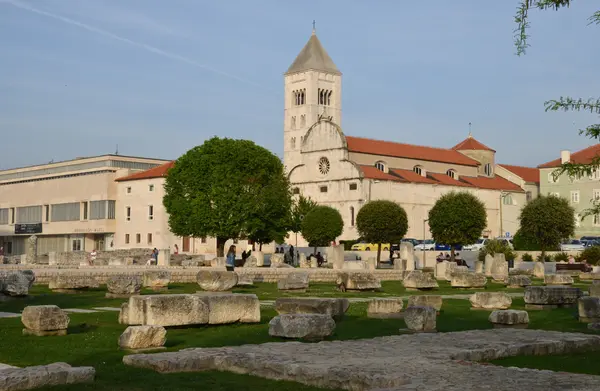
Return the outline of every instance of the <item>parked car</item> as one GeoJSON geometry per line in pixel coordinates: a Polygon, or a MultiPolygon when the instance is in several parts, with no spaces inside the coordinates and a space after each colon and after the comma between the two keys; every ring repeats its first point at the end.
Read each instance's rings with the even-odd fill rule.
{"type": "Polygon", "coordinates": [[[419,244],[414,247],[415,250],[422,251],[431,251],[435,250],[436,246],[435,242],[431,239],[428,240],[424,240],[419,244]]]}
{"type": "MultiPolygon", "coordinates": [[[[449,245],[435,243],[435,250],[438,251],[449,251],[451,250],[451,246],[449,245]]],[[[453,247],[455,248],[453,249],[460,251],[462,251],[463,247],[462,245],[458,245],[453,247]]]]}
{"type": "Polygon", "coordinates": [[[600,244],[600,240],[581,240],[582,243],[584,243],[584,246],[587,247],[599,246],[600,244]]]}
{"type": "Polygon", "coordinates": [[[574,240],[569,240],[562,243],[561,242],[560,249],[562,251],[581,251],[585,249],[585,242],[580,241],[582,240],[572,239],[574,240]]]}
{"type": "MultiPolygon", "coordinates": [[[[378,249],[378,244],[374,243],[372,243],[361,242],[353,245],[351,248],[352,251],[369,251],[373,250],[374,251],[378,249]]],[[[381,244],[381,250],[384,251],[389,251],[390,247],[390,243],[384,243],[386,244],[381,244]]]]}
{"type": "Polygon", "coordinates": [[[579,239],[582,241],[600,241],[600,237],[598,236],[583,236],[579,239]]]}
{"type": "Polygon", "coordinates": [[[490,239],[484,238],[479,238],[476,243],[464,246],[462,251],[477,251],[481,250],[490,239]]]}
{"type": "Polygon", "coordinates": [[[404,238],[400,241],[403,242],[409,242],[413,244],[413,246],[419,245],[418,244],[422,241],[416,240],[418,239],[408,238],[404,238]]]}

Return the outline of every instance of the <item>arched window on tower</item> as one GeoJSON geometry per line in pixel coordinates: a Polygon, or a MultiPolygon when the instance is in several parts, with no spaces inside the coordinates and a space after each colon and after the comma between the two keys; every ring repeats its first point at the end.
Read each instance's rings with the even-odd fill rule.
{"type": "Polygon", "coordinates": [[[446,174],[453,179],[457,179],[457,174],[455,170],[451,169],[447,170],[446,174]]]}
{"type": "Polygon", "coordinates": [[[305,99],[306,89],[303,89],[301,93],[301,105],[304,105],[306,103],[305,99]]]}
{"type": "Polygon", "coordinates": [[[293,116],[291,118],[291,128],[294,129],[296,128],[296,118],[297,117],[293,116]]]}
{"type": "Polygon", "coordinates": [[[290,141],[291,149],[295,149],[296,139],[295,137],[292,137],[290,141]]]}
{"type": "Polygon", "coordinates": [[[383,172],[386,170],[385,163],[381,161],[379,161],[375,163],[375,167],[379,170],[383,172]]]}
{"type": "Polygon", "coordinates": [[[328,106],[331,105],[331,99],[332,91],[330,90],[327,95],[327,104],[328,106]]]}
{"type": "Polygon", "coordinates": [[[306,115],[302,114],[304,115],[301,115],[300,120],[300,127],[302,128],[306,126],[306,115]]]}
{"type": "Polygon", "coordinates": [[[323,104],[323,90],[319,88],[318,91],[318,104],[321,105],[323,104]]]}
{"type": "Polygon", "coordinates": [[[351,206],[350,209],[351,225],[352,226],[356,225],[355,224],[355,210],[353,206],[351,206]]]}
{"type": "Polygon", "coordinates": [[[423,176],[423,168],[421,166],[417,165],[418,166],[414,166],[413,169],[414,172],[421,176],[423,176]]]}

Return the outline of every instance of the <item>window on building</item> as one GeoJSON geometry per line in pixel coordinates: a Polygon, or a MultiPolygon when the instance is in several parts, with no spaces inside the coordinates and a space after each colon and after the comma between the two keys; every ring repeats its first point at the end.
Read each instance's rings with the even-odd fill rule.
{"type": "Polygon", "coordinates": [[[154,184],[150,184],[149,186],[148,184],[148,190],[151,192],[155,191],[154,190],[154,184]]]}
{"type": "Polygon", "coordinates": [[[511,194],[507,194],[502,197],[503,203],[505,205],[513,205],[513,201],[512,196],[511,194]]]}
{"type": "Polygon", "coordinates": [[[297,117],[293,116],[291,118],[291,128],[294,129],[296,128],[296,118],[297,117]]]}
{"type": "Polygon", "coordinates": [[[131,220],[131,207],[129,206],[127,206],[125,212],[126,210],[126,220],[129,221],[131,220]]]}
{"type": "Polygon", "coordinates": [[[291,149],[295,149],[296,145],[296,138],[294,137],[292,137],[290,141],[290,145],[291,149]]]}
{"type": "Polygon", "coordinates": [[[526,194],[526,201],[528,202],[532,200],[532,193],[531,191],[527,191],[526,194]]]}
{"type": "Polygon", "coordinates": [[[600,226],[600,215],[597,214],[593,216],[593,225],[596,226],[600,226]]]}
{"type": "Polygon", "coordinates": [[[9,209],[7,208],[0,208],[0,225],[5,225],[9,224],[9,209]]]}
{"type": "Polygon", "coordinates": [[[294,195],[300,194],[300,189],[298,187],[294,187],[292,191],[294,195]]]}
{"type": "Polygon", "coordinates": [[[306,126],[306,115],[301,115],[300,120],[300,127],[303,128],[306,126]]]}
{"type": "Polygon", "coordinates": [[[357,190],[357,185],[356,183],[353,183],[349,184],[349,190],[357,190]]]}
{"type": "Polygon", "coordinates": [[[449,169],[448,171],[447,169],[446,175],[452,178],[453,179],[457,179],[457,174],[455,170],[451,169],[449,169]]]}
{"type": "Polygon", "coordinates": [[[127,187],[126,189],[126,193],[129,194],[131,193],[132,189],[131,187],[127,187]]]}
{"type": "Polygon", "coordinates": [[[385,168],[385,163],[380,161],[375,163],[375,167],[379,170],[383,172],[385,172],[386,166],[385,168]]]}
{"type": "Polygon", "coordinates": [[[201,240],[201,244],[206,244],[207,242],[207,238],[204,236],[200,238],[201,240]]]}
{"type": "Polygon", "coordinates": [[[88,203],[86,202],[82,202],[82,207],[83,213],[82,211],[83,216],[82,220],[87,220],[88,218],[88,203]]]}
{"type": "Polygon", "coordinates": [[[142,234],[138,233],[136,235],[136,242],[137,244],[141,243],[141,235],[142,234]]]}
{"type": "Polygon", "coordinates": [[[421,176],[423,175],[423,172],[422,167],[417,165],[418,166],[414,166],[413,169],[414,172],[421,176]]]}
{"type": "Polygon", "coordinates": [[[10,208],[10,213],[9,211],[10,217],[10,224],[15,224],[15,216],[16,218],[15,208],[10,208]]]}
{"type": "Polygon", "coordinates": [[[43,209],[41,205],[37,206],[33,206],[21,207],[16,208],[16,223],[21,223],[25,224],[34,223],[41,223],[42,219],[43,209]]]}
{"type": "Polygon", "coordinates": [[[50,206],[48,205],[44,205],[44,222],[49,222],[50,220],[50,206]]]}
{"type": "Polygon", "coordinates": [[[355,210],[353,206],[351,206],[350,209],[351,226],[354,226],[355,224],[355,210]]]}
{"type": "Polygon", "coordinates": [[[556,178],[553,172],[549,172],[551,173],[548,173],[548,182],[551,183],[558,183],[559,180],[557,176],[556,178]]]}
{"type": "Polygon", "coordinates": [[[73,239],[72,242],[72,251],[81,251],[82,249],[82,240],[80,239],[73,239]]]}
{"type": "Polygon", "coordinates": [[[116,217],[116,201],[114,200],[108,200],[107,207],[107,219],[115,219],[116,217]]]}
{"type": "Polygon", "coordinates": [[[577,189],[577,191],[572,191],[570,192],[571,198],[571,202],[574,203],[579,203],[580,197],[580,193],[577,189]]]}
{"type": "Polygon", "coordinates": [[[327,193],[328,189],[327,186],[321,186],[320,188],[320,192],[323,193],[327,193]]]}
{"type": "Polygon", "coordinates": [[[148,208],[148,218],[149,220],[153,220],[154,216],[154,214],[153,205],[149,205],[148,208]]]}
{"type": "Polygon", "coordinates": [[[147,236],[147,244],[150,245],[152,244],[152,233],[148,233],[147,236]]]}
{"type": "Polygon", "coordinates": [[[8,254],[12,254],[12,242],[6,242],[4,243],[5,247],[5,253],[8,254]]]}
{"type": "Polygon", "coordinates": [[[55,222],[60,221],[77,221],[81,220],[81,205],[79,202],[73,203],[51,204],[51,221],[55,222]]]}
{"type": "Polygon", "coordinates": [[[594,189],[593,192],[593,201],[600,201],[600,189],[594,189]]]}
{"type": "Polygon", "coordinates": [[[492,166],[490,163],[486,163],[488,164],[485,164],[484,169],[485,175],[490,176],[492,176],[493,173],[492,166]]]}
{"type": "Polygon", "coordinates": [[[125,234],[125,244],[129,244],[130,242],[130,236],[129,234],[125,234]]]}

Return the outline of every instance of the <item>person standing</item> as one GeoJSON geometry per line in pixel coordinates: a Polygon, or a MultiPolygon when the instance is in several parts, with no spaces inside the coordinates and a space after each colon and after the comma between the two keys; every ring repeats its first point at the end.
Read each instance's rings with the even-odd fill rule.
{"type": "Polygon", "coordinates": [[[92,252],[90,253],[89,260],[89,266],[93,266],[94,262],[95,261],[97,256],[97,252],[95,248],[94,248],[92,252]]]}
{"type": "Polygon", "coordinates": [[[235,263],[236,251],[236,247],[233,245],[231,245],[226,255],[226,267],[227,271],[234,271],[235,263]]]}
{"type": "Polygon", "coordinates": [[[156,265],[158,264],[158,256],[159,252],[157,248],[154,248],[152,254],[153,264],[156,265]]]}

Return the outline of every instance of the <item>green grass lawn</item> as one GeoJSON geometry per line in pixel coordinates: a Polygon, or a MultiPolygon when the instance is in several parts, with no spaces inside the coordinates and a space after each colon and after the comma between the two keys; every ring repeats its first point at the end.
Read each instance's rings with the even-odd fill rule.
{"type": "MultiPolygon", "coordinates": [[[[200,389],[229,391],[248,390],[319,390],[316,388],[289,382],[280,382],[244,375],[213,371],[200,373],[160,374],[152,371],[129,367],[122,364],[123,353],[117,347],[118,338],[127,326],[117,323],[118,312],[100,312],[89,314],[70,314],[71,321],[68,336],[59,337],[21,336],[22,324],[19,318],[0,319],[0,362],[20,366],[40,365],[60,361],[76,366],[93,366],[96,370],[96,380],[93,384],[53,387],[48,390],[193,390],[200,389]]],[[[268,321],[277,314],[272,307],[263,307],[261,311],[262,322],[258,324],[239,324],[168,329],[166,346],[171,352],[190,347],[212,347],[282,341],[268,336],[268,321]]],[[[35,286],[31,291],[31,298],[0,303],[0,312],[18,312],[28,305],[55,304],[63,308],[119,307],[124,299],[105,299],[105,289],[96,289],[76,294],[51,293],[45,286],[35,286]]],[[[276,284],[261,283],[253,287],[233,290],[240,293],[256,293],[260,299],[269,300],[284,296],[358,297],[373,296],[402,296],[414,294],[454,294],[472,292],[452,290],[447,283],[440,283],[440,290],[428,292],[406,292],[400,282],[384,282],[382,292],[354,293],[341,293],[336,291],[332,284],[311,284],[311,290],[304,294],[283,294],[277,291],[276,284]]],[[[405,326],[403,320],[366,318],[367,303],[352,303],[344,319],[339,323],[331,340],[343,340],[395,335],[405,326]]],[[[446,299],[436,327],[441,332],[491,328],[487,311],[471,311],[468,300],[446,299]]],[[[589,332],[584,324],[578,323],[574,309],[558,309],[550,311],[530,311],[530,328],[577,332],[589,332]]],[[[555,369],[566,371],[579,368],[573,363],[600,358],[600,352],[563,357],[563,366],[559,357],[515,357],[494,362],[500,365],[555,369]]],[[[196,284],[173,284],[168,293],[191,293],[200,290],[196,284]]],[[[585,364],[579,371],[600,375],[600,369],[585,364]]],[[[516,297],[511,308],[524,309],[524,301],[516,297]]],[[[502,290],[501,284],[489,284],[487,290],[502,290]]]]}

